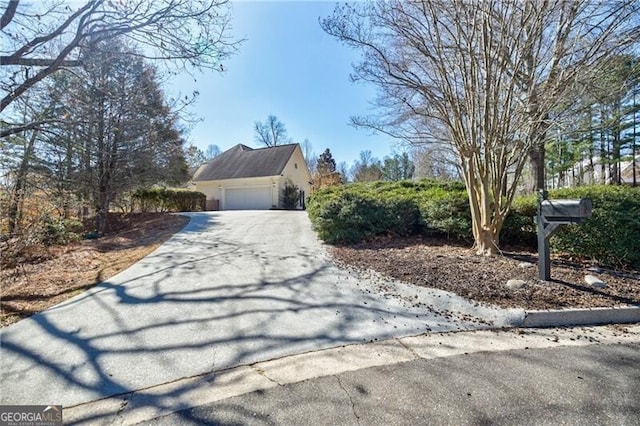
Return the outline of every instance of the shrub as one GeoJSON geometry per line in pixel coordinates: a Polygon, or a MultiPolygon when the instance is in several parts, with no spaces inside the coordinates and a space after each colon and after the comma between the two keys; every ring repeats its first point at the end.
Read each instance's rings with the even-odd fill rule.
{"type": "Polygon", "coordinates": [[[322,192],[332,192],[329,190],[321,190],[312,197],[309,203],[309,213],[314,223],[314,227],[322,239],[330,243],[350,243],[357,242],[384,232],[386,212],[382,203],[364,195],[347,192],[325,194],[328,199],[322,199],[322,192]]]}
{"type": "Polygon", "coordinates": [[[534,194],[527,196],[516,197],[513,202],[510,211],[504,221],[500,236],[500,243],[526,247],[533,249],[537,248],[537,232],[536,223],[534,218],[537,213],[537,198],[534,194]]]}
{"type": "Polygon", "coordinates": [[[40,230],[39,240],[45,245],[49,246],[54,245],[63,245],[80,240],[81,238],[78,232],[82,230],[82,224],[80,221],[60,218],[46,212],[42,217],[42,227],[40,230]]]}
{"type": "MultiPolygon", "coordinates": [[[[383,182],[359,183],[324,189],[313,193],[309,203],[308,210],[315,229],[322,239],[330,243],[352,243],[383,234],[410,235],[422,232],[432,235],[443,235],[466,239],[471,237],[471,219],[468,199],[463,183],[427,181],[414,182],[383,182]]],[[[550,199],[590,197],[593,203],[593,216],[580,225],[561,227],[552,237],[551,246],[553,250],[595,260],[605,265],[640,268],[640,188],[613,186],[590,186],[550,191],[550,199]]],[[[536,196],[516,197],[505,220],[500,237],[501,244],[523,245],[535,250],[537,238],[534,218],[537,208],[536,196]]]]}
{"type": "Polygon", "coordinates": [[[159,188],[147,188],[141,189],[134,192],[132,197],[140,211],[144,212],[153,211],[166,211],[183,212],[205,210],[206,206],[206,195],[202,192],[183,189],[159,188]]]}
{"type": "Polygon", "coordinates": [[[299,187],[290,182],[286,182],[282,191],[281,201],[284,209],[292,210],[297,208],[300,200],[300,192],[299,187]]]}
{"type": "Polygon", "coordinates": [[[466,236],[470,231],[470,218],[465,193],[459,190],[465,187],[459,183],[431,181],[372,182],[358,183],[323,189],[312,194],[308,207],[309,215],[320,238],[330,243],[354,243],[377,235],[390,234],[407,236],[418,233],[426,226],[435,233],[445,233],[457,236],[466,236]],[[440,201],[429,204],[428,199],[437,195],[440,201]],[[459,213],[461,217],[452,219],[451,215],[459,213]]]}
{"type": "MultiPolygon", "coordinates": [[[[552,250],[569,254],[582,258],[592,259],[607,266],[618,266],[640,268],[640,188],[607,185],[605,186],[589,186],[551,190],[549,194],[549,199],[590,198],[593,204],[592,217],[578,226],[563,226],[556,231],[551,238],[551,246],[552,250]]],[[[535,250],[537,244],[536,235],[536,225],[533,218],[536,214],[537,204],[535,195],[515,199],[510,212],[505,221],[501,235],[501,242],[513,244],[523,244],[535,250]]]]}
{"type": "Polygon", "coordinates": [[[449,237],[464,239],[468,239],[472,236],[471,225],[471,216],[469,202],[466,191],[462,191],[457,189],[438,189],[427,190],[420,198],[419,203],[420,213],[424,230],[429,234],[434,234],[438,235],[443,234],[449,237]]]}
{"type": "Polygon", "coordinates": [[[590,258],[608,266],[629,266],[637,269],[640,268],[640,188],[635,188],[620,186],[590,186],[568,189],[563,189],[552,191],[553,198],[590,198],[593,204],[592,217],[578,226],[565,226],[558,230],[552,237],[551,245],[553,249],[581,257],[590,258]]]}

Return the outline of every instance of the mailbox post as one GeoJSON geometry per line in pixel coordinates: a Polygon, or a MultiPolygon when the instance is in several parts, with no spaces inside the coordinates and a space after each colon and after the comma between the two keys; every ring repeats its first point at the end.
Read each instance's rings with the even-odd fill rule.
{"type": "Polygon", "coordinates": [[[538,197],[538,207],[536,219],[537,225],[537,233],[539,264],[539,279],[546,281],[550,280],[550,255],[549,238],[560,225],[569,224],[579,224],[585,219],[591,217],[592,204],[590,199],[547,200],[547,191],[540,191],[538,197]]]}

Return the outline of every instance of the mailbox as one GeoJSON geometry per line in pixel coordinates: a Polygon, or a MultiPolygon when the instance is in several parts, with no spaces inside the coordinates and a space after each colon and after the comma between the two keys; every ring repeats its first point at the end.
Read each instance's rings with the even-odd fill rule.
{"type": "Polygon", "coordinates": [[[544,221],[551,223],[565,224],[580,223],[585,219],[590,218],[592,213],[592,204],[590,199],[586,198],[582,199],[577,199],[543,200],[540,206],[540,211],[544,221]]]}
{"type": "Polygon", "coordinates": [[[592,215],[592,203],[590,199],[580,199],[550,200],[546,199],[546,191],[541,191],[539,198],[539,206],[538,213],[536,217],[537,225],[538,252],[539,258],[539,279],[546,281],[550,281],[550,255],[549,238],[554,231],[563,224],[578,224],[592,215]]]}

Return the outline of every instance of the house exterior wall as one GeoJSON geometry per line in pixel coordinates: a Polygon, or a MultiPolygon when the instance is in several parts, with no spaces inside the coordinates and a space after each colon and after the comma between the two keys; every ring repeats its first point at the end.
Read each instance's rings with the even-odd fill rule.
{"type": "Polygon", "coordinates": [[[306,197],[309,196],[311,189],[311,176],[299,145],[295,150],[284,169],[282,174],[282,178],[280,181],[280,188],[283,189],[286,182],[287,178],[302,191],[304,191],[306,197]]]}

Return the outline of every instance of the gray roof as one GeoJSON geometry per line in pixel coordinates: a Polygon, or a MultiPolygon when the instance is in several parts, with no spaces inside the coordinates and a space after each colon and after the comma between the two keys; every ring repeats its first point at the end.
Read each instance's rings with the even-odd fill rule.
{"type": "Polygon", "coordinates": [[[199,168],[192,181],[201,181],[256,177],[272,176],[276,176],[281,174],[296,148],[299,144],[291,144],[255,149],[249,147],[241,144],[238,144],[209,161],[199,168]]]}

